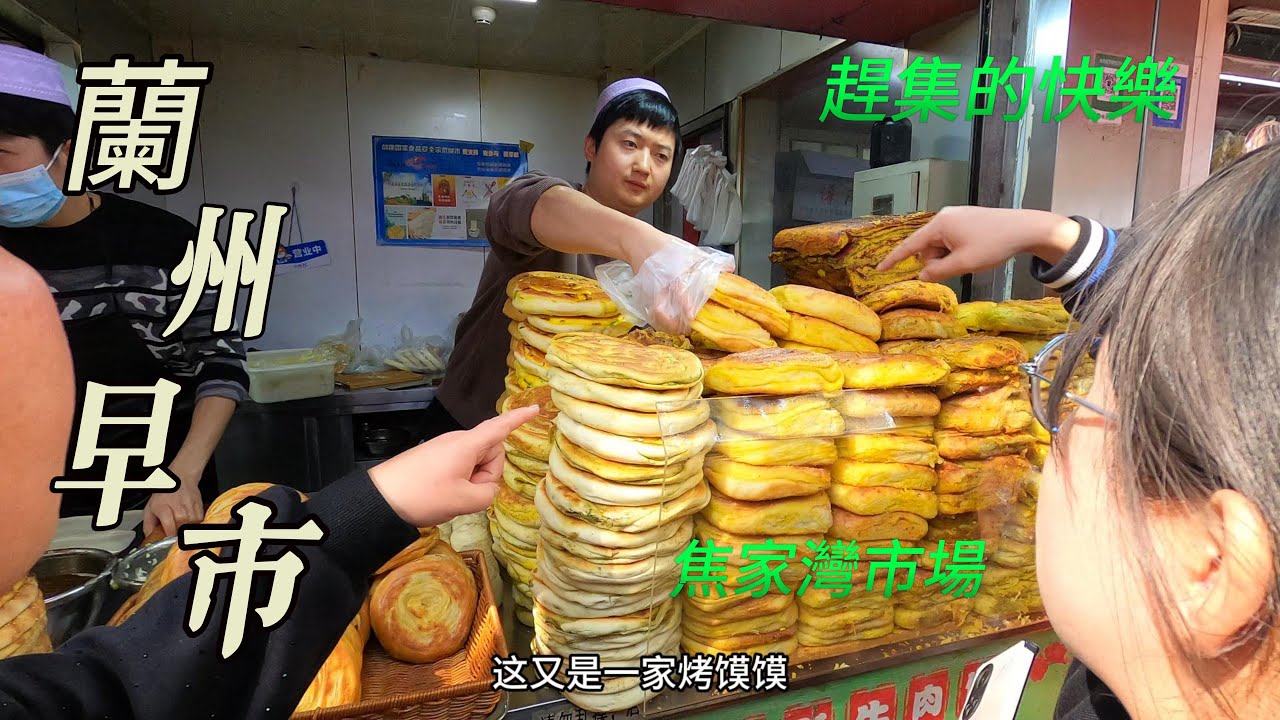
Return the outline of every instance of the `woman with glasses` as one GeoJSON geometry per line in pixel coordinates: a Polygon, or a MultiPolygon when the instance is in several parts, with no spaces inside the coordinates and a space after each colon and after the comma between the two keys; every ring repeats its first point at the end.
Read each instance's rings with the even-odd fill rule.
{"type": "Polygon", "coordinates": [[[1037,416],[1054,434],[1053,450],[1043,473],[1037,522],[1037,574],[1045,607],[1056,632],[1079,659],[1070,671],[1055,715],[1060,718],[1273,718],[1280,709],[1280,644],[1274,626],[1280,591],[1280,244],[1280,146],[1269,146],[1237,160],[1194,191],[1150,212],[1119,238],[1093,223],[1029,211],[964,208],[946,209],[886,261],[886,266],[915,253],[925,264],[924,278],[937,279],[993,267],[1017,253],[1034,253],[1036,277],[1060,290],[1082,324],[1078,332],[1055,340],[1027,367],[1037,416]],[[1070,376],[1092,355],[1096,361],[1095,380],[1087,392],[1073,392],[1070,376]]]}

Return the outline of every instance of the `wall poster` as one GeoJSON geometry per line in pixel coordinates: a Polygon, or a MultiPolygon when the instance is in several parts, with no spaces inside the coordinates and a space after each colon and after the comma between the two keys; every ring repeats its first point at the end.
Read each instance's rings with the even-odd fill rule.
{"type": "Polygon", "coordinates": [[[422,138],[373,136],[373,160],[377,241],[379,245],[458,247],[487,245],[484,219],[490,197],[511,180],[527,172],[529,155],[517,144],[483,143],[422,138]]]}

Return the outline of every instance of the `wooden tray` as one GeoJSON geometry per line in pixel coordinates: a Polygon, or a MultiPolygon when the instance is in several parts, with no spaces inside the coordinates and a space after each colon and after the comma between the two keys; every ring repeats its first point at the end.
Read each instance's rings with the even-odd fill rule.
{"type": "Polygon", "coordinates": [[[434,663],[417,665],[397,661],[386,654],[372,634],[366,647],[362,673],[362,699],[359,703],[295,714],[292,720],[379,720],[390,718],[409,720],[482,720],[490,715],[501,701],[502,691],[493,690],[492,657],[509,655],[485,562],[477,549],[460,553],[476,577],[479,594],[471,634],[465,647],[453,655],[434,663]]]}
{"type": "Polygon", "coordinates": [[[403,370],[394,369],[365,373],[351,374],[343,373],[335,375],[335,382],[345,388],[351,390],[355,390],[400,384],[423,379],[425,375],[403,370]]]}

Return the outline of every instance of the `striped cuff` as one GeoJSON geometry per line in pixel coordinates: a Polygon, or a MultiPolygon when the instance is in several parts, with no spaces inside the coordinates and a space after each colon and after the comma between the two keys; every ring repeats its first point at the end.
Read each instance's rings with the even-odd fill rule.
{"type": "Polygon", "coordinates": [[[1035,257],[1031,269],[1033,277],[1049,288],[1062,294],[1077,292],[1091,285],[1099,279],[1109,264],[1115,247],[1115,232],[1094,220],[1080,217],[1071,218],[1080,225],[1080,237],[1061,262],[1051,266],[1043,260],[1035,257]]]}

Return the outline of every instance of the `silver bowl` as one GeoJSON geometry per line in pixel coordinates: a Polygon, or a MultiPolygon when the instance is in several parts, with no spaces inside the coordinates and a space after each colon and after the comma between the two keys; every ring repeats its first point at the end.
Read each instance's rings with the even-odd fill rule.
{"type": "Polygon", "coordinates": [[[95,624],[102,607],[116,559],[111,553],[100,549],[79,548],[47,551],[36,564],[32,572],[45,595],[45,601],[49,636],[53,646],[57,647],[69,638],[95,624]]]}
{"type": "Polygon", "coordinates": [[[116,565],[112,573],[111,584],[113,589],[123,590],[133,593],[140,589],[156,566],[163,560],[177,540],[175,535],[139,548],[122,558],[116,565]]]}

